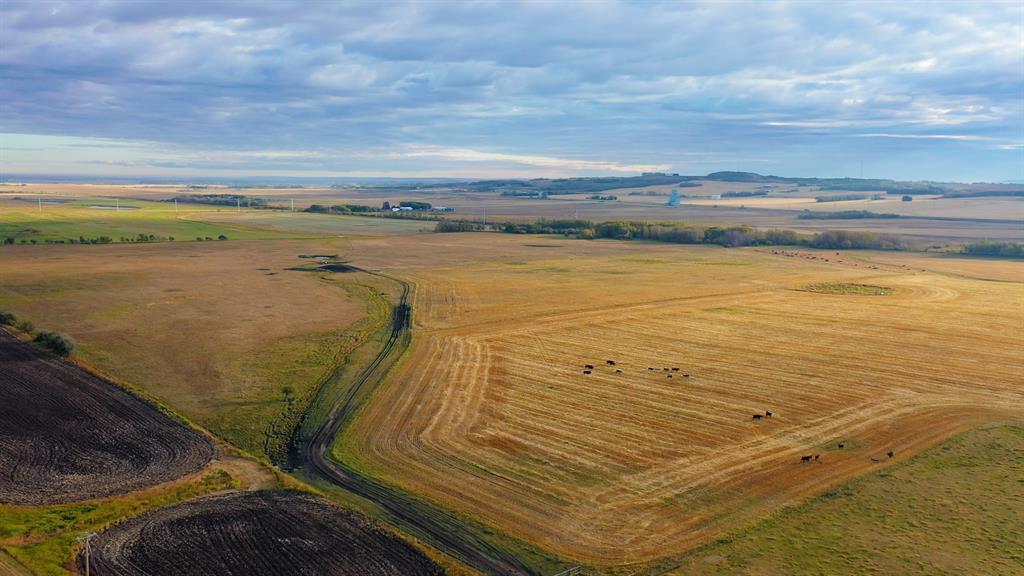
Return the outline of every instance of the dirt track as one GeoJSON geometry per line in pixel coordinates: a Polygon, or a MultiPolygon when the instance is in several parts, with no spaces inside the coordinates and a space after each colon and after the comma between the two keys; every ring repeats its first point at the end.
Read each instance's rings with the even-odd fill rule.
{"type": "Polygon", "coordinates": [[[376,385],[387,372],[387,368],[406,343],[410,324],[409,284],[389,276],[376,274],[399,282],[403,288],[400,301],[394,310],[389,337],[378,354],[349,387],[345,396],[332,409],[327,419],[308,441],[299,446],[292,446],[292,465],[301,467],[307,477],[340,486],[377,504],[402,528],[473,567],[487,574],[527,574],[532,572],[524,563],[485,539],[468,534],[461,519],[412,495],[363,475],[327,457],[334,439],[347,423],[359,406],[357,399],[366,387],[376,385]]]}
{"type": "Polygon", "coordinates": [[[158,484],[200,469],[216,455],[214,445],[201,434],[167,417],[151,405],[98,377],[49,355],[0,330],[0,503],[45,504],[69,502],[118,494],[158,484]]]}
{"type": "MultiPolygon", "coordinates": [[[[176,574],[223,576],[260,574],[289,575],[440,575],[443,571],[422,553],[393,535],[378,528],[362,516],[330,505],[316,496],[283,491],[263,491],[221,495],[194,500],[149,512],[106,531],[94,540],[91,573],[100,576],[153,576],[176,574]]],[[[78,556],[79,569],[84,573],[84,557],[78,556]]]]}

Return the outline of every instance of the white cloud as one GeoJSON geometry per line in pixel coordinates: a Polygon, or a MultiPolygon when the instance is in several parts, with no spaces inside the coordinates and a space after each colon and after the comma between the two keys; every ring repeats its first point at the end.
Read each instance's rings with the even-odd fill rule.
{"type": "Polygon", "coordinates": [[[438,158],[464,162],[505,162],[547,168],[576,171],[637,173],[644,172],[663,172],[672,169],[670,164],[624,164],[617,162],[573,159],[534,155],[488,152],[465,148],[440,148],[430,147],[395,153],[399,157],[413,158],[420,157],[438,158]]]}
{"type": "Polygon", "coordinates": [[[895,133],[864,133],[855,135],[859,137],[887,138],[904,139],[929,139],[946,140],[969,141],[984,141],[991,140],[992,138],[974,135],[954,134],[917,134],[895,133]]]}

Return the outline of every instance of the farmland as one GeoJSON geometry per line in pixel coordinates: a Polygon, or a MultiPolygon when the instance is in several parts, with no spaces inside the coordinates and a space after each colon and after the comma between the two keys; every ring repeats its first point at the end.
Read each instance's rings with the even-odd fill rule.
{"type": "Polygon", "coordinates": [[[91,240],[105,236],[112,242],[134,241],[141,235],[148,237],[144,241],[173,241],[216,240],[222,236],[228,239],[273,239],[373,235],[413,233],[432,228],[428,223],[348,217],[251,209],[239,209],[193,204],[174,205],[169,203],[111,198],[78,199],[62,197],[40,206],[35,201],[44,197],[14,199],[0,197],[0,240],[11,238],[16,243],[40,243],[91,240]]]}
{"type": "Polygon", "coordinates": [[[683,552],[780,506],[906,457],[960,431],[994,419],[1021,418],[1024,354],[1017,344],[1022,311],[999,305],[1024,296],[1022,284],[984,281],[871,262],[869,254],[825,259],[791,258],[759,251],[622,245],[617,243],[490,241],[490,252],[479,239],[445,240],[445,258],[430,268],[409,249],[406,273],[417,285],[416,340],[384,391],[362,413],[336,449],[339,458],[564,556],[599,565],[648,563],[683,552]],[[879,295],[805,291],[823,283],[882,286],[879,295]],[[445,265],[462,253],[473,265],[445,265]],[[812,464],[799,462],[805,453],[822,456],[812,464]],[[583,374],[585,364],[597,365],[592,374],[583,374]],[[751,420],[769,409],[773,417],[751,420]]]}
{"type": "MultiPolygon", "coordinates": [[[[1022,420],[1021,309],[1004,305],[1024,298],[1024,264],[999,260],[896,252],[742,249],[488,233],[428,234],[421,222],[264,210],[218,210],[204,206],[187,208],[187,221],[227,231],[228,241],[3,246],[0,305],[46,328],[67,332],[80,343],[76,361],[175,411],[261,461],[282,464],[296,432],[311,434],[380,347],[402,283],[410,287],[413,325],[410,348],[396,351],[398,364],[359,395],[329,452],[371,488],[368,502],[320,481],[327,495],[405,528],[397,514],[430,517],[407,525],[437,527],[484,559],[515,558],[542,574],[579,563],[599,573],[685,569],[691,554],[779,512],[860,477],[885,472],[949,437],[986,423],[1022,420]],[[334,273],[319,266],[318,254],[338,264],[334,273]],[[387,277],[346,269],[349,264],[387,277]]],[[[139,210],[101,214],[106,218],[180,220],[165,203],[137,201],[139,210]]],[[[158,530],[173,514],[163,507],[117,534],[131,540],[130,530],[158,530]]],[[[159,498],[161,505],[204,493],[233,480],[192,480],[180,496],[159,498]]],[[[90,219],[79,204],[53,222],[71,235],[90,219]]],[[[249,505],[219,508],[201,523],[235,522],[249,505]]],[[[50,567],[57,553],[17,548],[18,559],[50,567]]],[[[157,556],[135,545],[118,549],[112,560],[157,556]]],[[[440,550],[461,558],[448,540],[433,540],[440,550]]],[[[122,519],[144,510],[119,504],[122,519]]],[[[16,227],[28,216],[1,212],[16,227]]],[[[200,538],[172,546],[213,546],[200,538]]],[[[63,513],[41,506],[34,514],[49,517],[63,513]]],[[[5,542],[22,545],[27,537],[14,532],[5,542]]],[[[71,529],[61,535],[63,551],[70,550],[71,529]]],[[[23,513],[0,508],[2,519],[23,513]]]]}
{"type": "Polygon", "coordinates": [[[0,503],[33,504],[61,503],[112,495],[162,483],[203,468],[216,452],[208,438],[159,412],[153,407],[89,373],[68,365],[0,330],[0,362],[4,367],[0,380],[0,466],[5,472],[0,478],[0,503]]]}
{"type": "Polygon", "coordinates": [[[1020,574],[1024,561],[1020,554],[1019,536],[1024,530],[1024,502],[1020,490],[1020,480],[1024,475],[1024,428],[1005,426],[969,431],[890,469],[841,486],[736,535],[713,543],[690,557],[671,575],[737,575],[770,573],[850,575],[872,573],[919,575],[968,573],[998,575],[1020,574]]]}
{"type": "MultiPolygon", "coordinates": [[[[263,491],[207,497],[159,509],[112,528],[99,537],[94,547],[94,566],[97,573],[135,575],[183,573],[192,575],[309,574],[366,576],[400,574],[413,576],[442,575],[441,569],[420,552],[356,514],[333,507],[317,497],[286,492],[263,491]]],[[[84,567],[84,557],[79,555],[79,565],[84,567]]]]}
{"type": "Polygon", "coordinates": [[[0,285],[0,305],[37,324],[65,331],[80,342],[80,360],[182,413],[242,449],[265,458],[282,453],[297,412],[304,407],[317,382],[359,342],[361,324],[374,310],[375,281],[350,274],[325,274],[287,270],[308,261],[297,256],[339,249],[328,242],[301,242],[259,243],[232,241],[90,246],[16,246],[5,249],[3,281],[0,285]]]}
{"type": "MultiPolygon", "coordinates": [[[[809,232],[836,229],[899,233],[923,244],[961,242],[985,238],[1024,240],[1019,221],[1024,215],[1024,197],[970,197],[946,198],[931,194],[915,195],[913,202],[903,202],[900,194],[840,202],[816,202],[814,197],[850,195],[842,190],[821,190],[815,186],[778,185],[764,196],[715,198],[722,194],[755,192],[759,187],[757,183],[699,180],[680,192],[687,195],[678,209],[665,206],[672,184],[607,190],[602,193],[617,196],[617,201],[590,200],[590,194],[566,194],[537,199],[502,196],[499,192],[468,189],[464,186],[413,188],[363,187],[321,187],[222,189],[200,190],[206,193],[233,193],[266,200],[270,206],[304,208],[314,203],[326,205],[345,203],[380,206],[383,201],[416,200],[455,208],[451,217],[461,219],[522,222],[545,218],[582,218],[596,221],[613,220],[680,221],[702,225],[746,225],[762,228],[785,228],[809,232]],[[898,219],[806,220],[798,218],[804,210],[820,212],[851,210],[900,214],[898,219]]],[[[240,216],[229,207],[182,205],[177,218],[180,229],[177,239],[193,239],[192,226],[203,236],[217,237],[222,232],[229,237],[275,237],[295,235],[407,233],[425,228],[422,224],[300,214],[270,214],[265,210],[246,210],[243,202],[240,216]]],[[[43,207],[43,213],[67,206],[68,199],[77,202],[80,218],[126,218],[125,212],[114,214],[86,207],[97,204],[113,204],[118,197],[124,204],[142,207],[167,216],[174,216],[171,204],[153,202],[188,192],[180,187],[61,184],[28,184],[24,186],[0,186],[0,233],[32,228],[37,220],[36,199],[63,203],[43,207]],[[4,223],[4,213],[16,209],[23,214],[15,220],[24,225],[18,229],[4,223]]],[[[133,235],[139,231],[137,226],[124,230],[133,235]]]]}

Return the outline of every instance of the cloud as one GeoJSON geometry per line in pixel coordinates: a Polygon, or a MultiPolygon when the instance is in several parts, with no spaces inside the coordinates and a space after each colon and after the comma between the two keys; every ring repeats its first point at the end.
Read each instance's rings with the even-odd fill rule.
{"type": "Polygon", "coordinates": [[[918,134],[896,133],[865,133],[855,135],[859,137],[884,138],[911,139],[930,139],[945,140],[968,141],[980,141],[991,140],[991,138],[976,135],[954,134],[918,134]]]}
{"type": "Polygon", "coordinates": [[[503,162],[563,170],[580,171],[636,173],[667,171],[672,167],[668,164],[621,164],[616,162],[572,159],[532,155],[489,152],[463,148],[429,148],[397,153],[396,156],[412,158],[418,157],[441,158],[449,160],[472,162],[503,162]]]}
{"type": "Polygon", "coordinates": [[[183,162],[231,162],[298,170],[359,159],[359,149],[381,152],[363,160],[368,165],[393,153],[377,170],[425,170],[427,159],[442,160],[449,169],[518,166],[583,173],[624,173],[635,167],[667,166],[695,171],[738,168],[727,159],[760,158],[793,175],[847,170],[837,158],[875,156],[899,170],[892,177],[1020,179],[1022,170],[992,148],[993,143],[1015,142],[1024,128],[1021,105],[1024,6],[1017,2],[912,4],[896,3],[555,2],[388,3],[207,2],[5,0],[0,6],[0,132],[155,142],[178,151],[183,162]],[[210,155],[219,150],[307,151],[315,154],[235,157],[210,155]],[[964,134],[967,138],[876,137],[879,147],[869,148],[862,134],[964,134]],[[409,150],[463,151],[445,156],[407,155],[409,150]]]}

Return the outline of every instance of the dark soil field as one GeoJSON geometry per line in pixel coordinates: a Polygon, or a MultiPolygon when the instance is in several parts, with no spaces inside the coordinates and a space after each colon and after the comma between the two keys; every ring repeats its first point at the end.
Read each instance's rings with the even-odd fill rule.
{"type": "Polygon", "coordinates": [[[148,404],[107,381],[47,354],[0,329],[0,503],[27,504],[55,504],[114,495],[162,483],[200,469],[215,456],[215,447],[203,435],[175,421],[148,404]]]}
{"type": "MultiPolygon", "coordinates": [[[[371,524],[365,517],[330,505],[320,498],[311,495],[282,491],[265,491],[227,494],[194,500],[147,513],[114,527],[94,539],[91,575],[154,576],[178,574],[221,576],[263,574],[286,575],[442,575],[442,569],[409,544],[371,524]]],[[[79,569],[84,573],[84,556],[78,556],[79,569]]]]}

